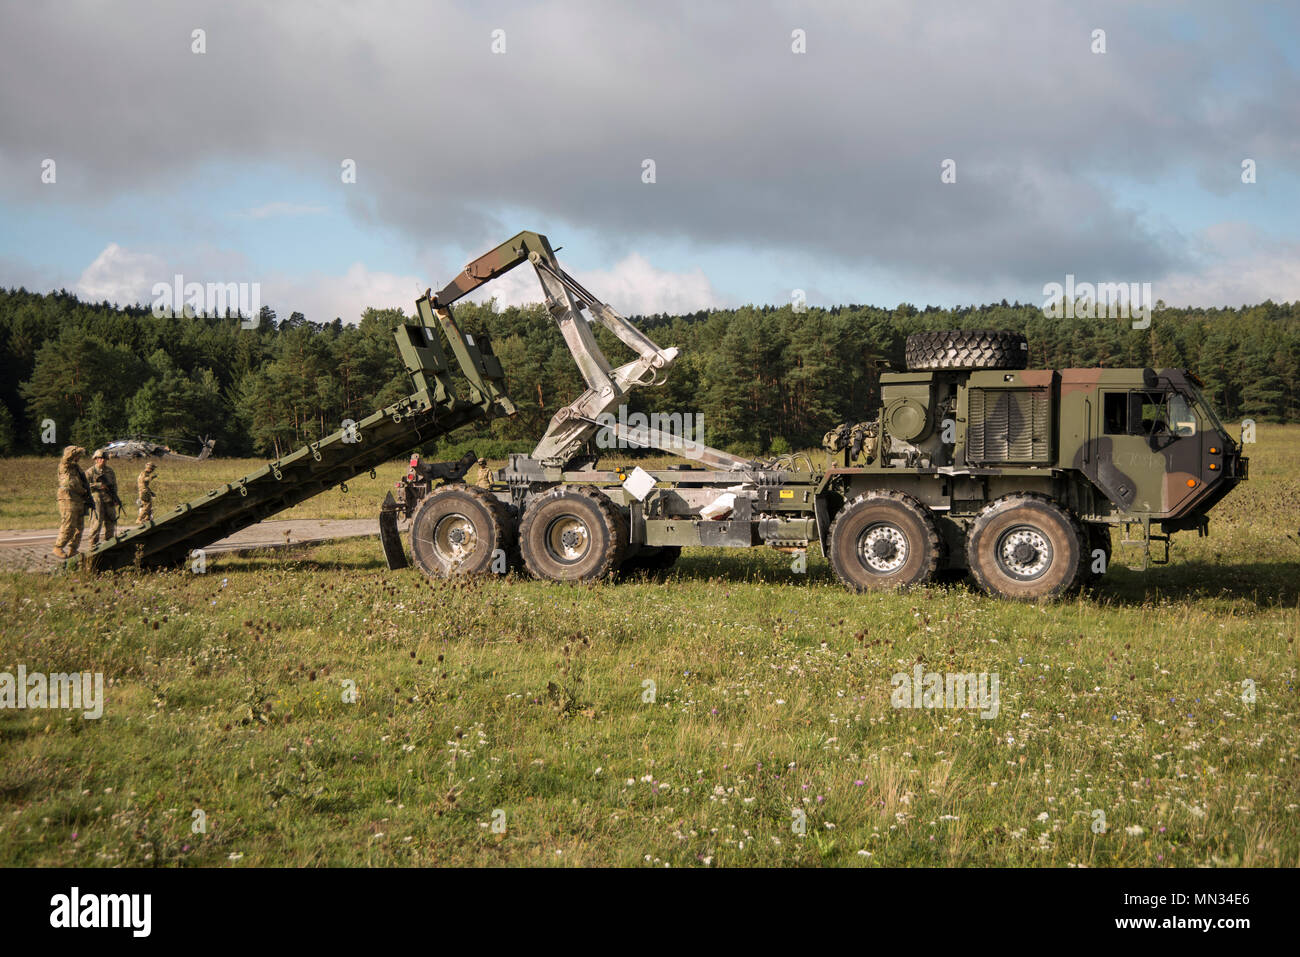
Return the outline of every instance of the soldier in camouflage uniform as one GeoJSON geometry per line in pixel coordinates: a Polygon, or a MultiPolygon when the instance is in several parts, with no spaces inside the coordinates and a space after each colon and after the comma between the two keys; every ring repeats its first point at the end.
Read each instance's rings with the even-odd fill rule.
{"type": "Polygon", "coordinates": [[[490,473],[487,467],[487,462],[485,458],[477,458],[478,475],[475,483],[476,487],[483,489],[490,489],[492,484],[491,481],[490,473]]]}
{"type": "Polygon", "coordinates": [[[150,486],[156,467],[151,461],[137,477],[137,504],[139,508],[136,524],[141,525],[152,520],[154,496],[150,486]]]}
{"type": "Polygon", "coordinates": [[[105,542],[115,536],[120,498],[118,494],[115,472],[107,463],[106,453],[101,449],[97,449],[93,455],[94,464],[86,474],[92,496],[92,512],[93,518],[90,533],[90,546],[92,550],[100,541],[102,537],[105,542]]]}
{"type": "Polygon", "coordinates": [[[60,513],[60,528],[52,552],[62,559],[78,553],[84,526],[84,515],[90,501],[90,492],[87,480],[78,463],[85,454],[85,449],[78,446],[69,446],[64,449],[59,467],[57,497],[60,513]]]}

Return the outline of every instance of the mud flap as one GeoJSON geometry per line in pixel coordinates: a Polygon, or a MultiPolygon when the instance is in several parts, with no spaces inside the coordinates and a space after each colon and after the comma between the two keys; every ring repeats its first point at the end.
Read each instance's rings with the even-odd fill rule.
{"type": "Polygon", "coordinates": [[[386,497],[379,518],[380,540],[387,566],[391,570],[407,568],[409,564],[398,529],[397,512],[397,504],[390,491],[386,497]]]}

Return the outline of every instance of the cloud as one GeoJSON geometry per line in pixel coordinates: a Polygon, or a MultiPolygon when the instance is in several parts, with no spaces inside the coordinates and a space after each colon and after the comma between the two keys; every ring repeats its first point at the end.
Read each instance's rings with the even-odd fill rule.
{"type": "Polygon", "coordinates": [[[96,258],[82,273],[72,291],[82,299],[94,302],[107,301],[121,306],[152,302],[150,292],[155,282],[171,280],[172,275],[162,258],[154,254],[130,251],[110,242],[96,258]]]}
{"type": "Polygon", "coordinates": [[[365,308],[398,308],[408,315],[414,312],[414,303],[430,285],[425,279],[412,275],[400,275],[371,269],[361,263],[352,263],[343,275],[314,274],[303,277],[272,276],[264,283],[263,302],[275,308],[280,318],[286,318],[290,311],[300,311],[310,320],[316,322],[331,322],[337,317],[350,324],[358,322],[365,308]]]}
{"type": "Polygon", "coordinates": [[[1300,301],[1300,242],[1271,237],[1244,223],[1221,223],[1205,231],[1198,239],[1196,265],[1192,270],[1170,274],[1153,285],[1152,295],[1172,306],[1240,306],[1270,299],[1276,303],[1300,301]]]}
{"type": "Polygon", "coordinates": [[[37,265],[17,257],[0,255],[0,288],[23,288],[34,293],[68,288],[76,284],[71,278],[71,274],[61,269],[37,265]]]}
{"type": "Polygon", "coordinates": [[[84,300],[96,302],[106,301],[122,306],[153,303],[155,297],[153,287],[160,282],[173,287],[178,274],[184,283],[237,283],[258,281],[241,252],[198,244],[178,253],[126,248],[115,242],[110,242],[83,271],[71,290],[84,300]]]}
{"type": "MultiPolygon", "coordinates": [[[[376,270],[356,261],[341,274],[315,273],[297,276],[278,273],[260,276],[251,273],[240,254],[218,249],[191,251],[185,263],[173,262],[158,252],[128,249],[110,242],[82,273],[71,290],[88,301],[109,301],[121,305],[152,302],[154,283],[171,283],[177,273],[188,283],[259,281],[262,303],[275,309],[282,318],[297,310],[314,322],[329,322],[338,317],[349,323],[357,323],[366,307],[395,308],[412,315],[415,301],[431,284],[425,277],[376,270]]],[[[1214,225],[1193,239],[1194,259],[1189,269],[1170,273],[1153,284],[1153,295],[1171,306],[1236,306],[1271,299],[1276,302],[1300,301],[1300,242],[1269,235],[1246,223],[1234,222],[1214,225]]],[[[645,256],[633,252],[608,269],[575,271],[575,279],[623,315],[679,314],[733,305],[718,293],[702,269],[675,272],[655,267],[645,256]]],[[[524,264],[473,293],[468,300],[482,302],[494,298],[500,307],[541,301],[541,290],[532,269],[524,264]]],[[[1128,274],[1080,274],[1079,281],[1129,281],[1139,276],[1128,274]]],[[[17,264],[0,260],[0,282],[20,285],[4,277],[18,272],[17,264]]],[[[810,303],[831,302],[815,289],[808,293],[810,303]]],[[[28,283],[30,289],[54,288],[55,283],[28,283]]],[[[980,301],[998,298],[991,289],[980,301]]]]}
{"type": "MultiPolygon", "coordinates": [[[[656,268],[642,255],[633,252],[607,270],[588,271],[574,276],[588,291],[622,315],[682,314],[722,306],[722,301],[701,268],[678,273],[656,268]]],[[[495,297],[499,306],[518,305],[542,301],[543,296],[534,269],[525,265],[517,268],[471,294],[471,301],[485,301],[495,297]]]]}
{"type": "MultiPolygon", "coordinates": [[[[761,250],[777,261],[814,258],[839,268],[875,269],[914,286],[1037,288],[1048,277],[1074,275],[1185,275],[1200,265],[1194,239],[1119,199],[1115,184],[1159,184],[1183,172],[1208,193],[1239,184],[1239,157],[1254,156],[1277,182],[1300,173],[1300,98],[1281,95],[1299,84],[1288,46],[1296,14],[1280,8],[1267,15],[1201,1],[1176,6],[1055,2],[979,5],[953,0],[717,6],[682,0],[639,6],[565,0],[487,8],[453,2],[392,4],[383,12],[302,2],[102,5],[88,2],[7,7],[0,45],[0,196],[25,202],[94,203],[140,190],[202,189],[201,170],[213,160],[283,168],[342,193],[337,202],[358,222],[429,247],[490,248],[503,236],[502,210],[542,225],[574,224],[596,237],[611,271],[626,270],[630,297],[648,292],[655,281],[622,264],[637,251],[684,239],[701,249],[761,250]],[[59,191],[50,192],[33,173],[46,155],[59,160],[59,191]],[[190,35],[197,23],[207,31],[207,53],[192,54],[190,35]],[[1091,53],[1092,30],[1107,27],[1107,53],[1091,53]],[[343,159],[356,160],[356,184],[338,178],[343,159]],[[945,159],[956,161],[957,182],[939,182],[945,159]],[[807,53],[791,51],[793,29],[806,31],[807,53]],[[506,53],[492,53],[492,30],[505,30],[506,53]],[[642,182],[643,160],[656,161],[656,182],[642,182]],[[78,70],[64,69],[68,49],[78,50],[78,70]]],[[[287,216],[289,203],[250,210],[287,216]]]]}
{"type": "Polygon", "coordinates": [[[409,314],[429,283],[418,276],[396,274],[372,269],[360,262],[352,263],[341,275],[316,272],[300,276],[252,271],[239,253],[220,249],[188,249],[177,260],[156,251],[128,249],[110,242],[82,273],[73,290],[84,299],[97,302],[105,300],[122,305],[154,302],[153,287],[157,282],[173,286],[178,274],[185,283],[258,283],[261,304],[273,308],[282,319],[297,310],[314,322],[331,322],[337,317],[351,324],[359,321],[365,308],[399,308],[409,314]]]}

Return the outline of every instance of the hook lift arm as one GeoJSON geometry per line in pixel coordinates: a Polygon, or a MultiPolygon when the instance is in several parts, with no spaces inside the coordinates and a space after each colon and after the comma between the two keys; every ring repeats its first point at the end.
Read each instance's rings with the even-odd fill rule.
{"type": "Polygon", "coordinates": [[[427,294],[419,303],[422,318],[428,308],[446,328],[452,322],[450,305],[475,289],[527,261],[533,265],[545,295],[547,309],[558,326],[588,388],[570,404],[558,411],[530,457],[544,465],[563,466],[582,450],[599,428],[598,416],[618,404],[633,388],[660,384],[666,371],[679,356],[676,348],[661,349],[620,314],[596,298],[561,268],[546,237],[526,230],[468,264],[460,274],[434,296],[427,294]],[[613,369],[598,345],[590,321],[599,321],[639,357],[613,369]]]}

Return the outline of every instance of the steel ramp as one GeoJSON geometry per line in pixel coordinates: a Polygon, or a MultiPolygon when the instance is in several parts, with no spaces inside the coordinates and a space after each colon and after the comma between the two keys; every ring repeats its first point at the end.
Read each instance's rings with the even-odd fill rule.
{"type": "MultiPolygon", "coordinates": [[[[468,423],[513,412],[498,363],[485,336],[476,343],[459,331],[448,311],[435,315],[470,385],[471,402],[454,395],[449,364],[434,326],[406,323],[394,330],[399,348],[418,391],[354,424],[278,459],[249,474],[209,491],[204,497],[178,506],[161,518],[131,529],[64,563],[69,569],[87,566],[96,571],[135,566],[145,568],[179,565],[193,552],[285,510],[468,423]]],[[[435,318],[421,299],[420,317],[435,318]]]]}

